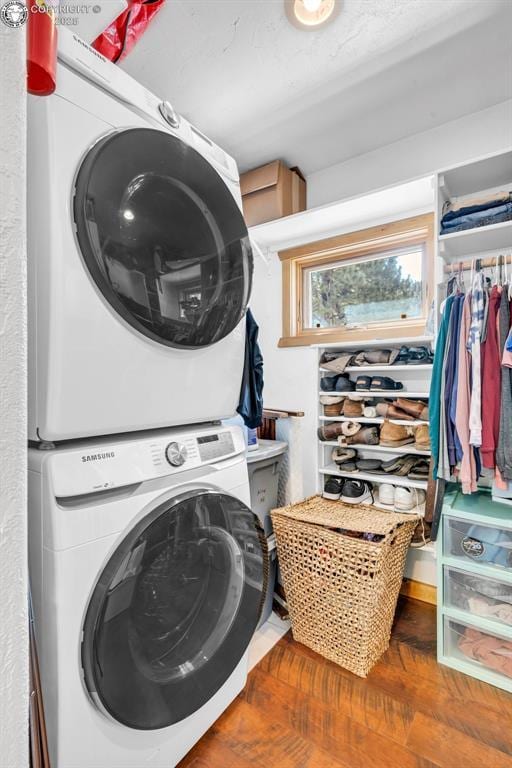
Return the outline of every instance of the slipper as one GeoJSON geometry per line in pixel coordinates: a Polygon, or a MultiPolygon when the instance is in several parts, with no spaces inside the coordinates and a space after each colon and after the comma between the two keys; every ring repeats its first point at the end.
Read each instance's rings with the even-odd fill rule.
{"type": "Polygon", "coordinates": [[[355,387],[356,391],[361,390],[369,391],[372,380],[372,377],[364,375],[365,376],[358,376],[356,380],[355,387]]]}
{"type": "Polygon", "coordinates": [[[340,395],[320,395],[319,400],[320,400],[320,404],[325,405],[333,405],[342,403],[346,396],[340,395]]]}
{"type": "Polygon", "coordinates": [[[382,463],[382,468],[384,472],[388,473],[393,474],[395,470],[400,467],[399,459],[402,457],[395,457],[391,459],[383,462],[382,463]]]}
{"type": "Polygon", "coordinates": [[[356,463],[358,470],[366,472],[382,472],[382,462],[377,459],[359,459],[356,463]]]}
{"type": "Polygon", "coordinates": [[[400,477],[408,476],[410,471],[414,466],[417,462],[417,457],[411,454],[407,454],[404,456],[399,457],[398,467],[394,470],[394,474],[400,477]]]}
{"type": "Polygon", "coordinates": [[[341,425],[341,433],[346,437],[354,435],[361,430],[361,424],[355,421],[350,421],[348,422],[343,422],[341,425]]]}
{"type": "Polygon", "coordinates": [[[369,389],[372,391],[376,391],[383,390],[381,391],[392,390],[403,390],[403,383],[394,381],[391,377],[382,376],[377,377],[372,377],[369,389]]]}
{"type": "Polygon", "coordinates": [[[429,462],[425,460],[421,460],[416,462],[408,474],[409,479],[416,479],[421,480],[428,479],[429,473],[429,462]]]}
{"type": "Polygon", "coordinates": [[[357,452],[355,449],[343,447],[342,446],[333,448],[332,455],[332,460],[338,465],[342,465],[352,460],[357,456],[357,452]]]}

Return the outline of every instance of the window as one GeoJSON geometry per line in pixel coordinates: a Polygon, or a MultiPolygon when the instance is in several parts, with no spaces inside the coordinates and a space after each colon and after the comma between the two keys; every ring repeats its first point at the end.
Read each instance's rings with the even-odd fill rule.
{"type": "Polygon", "coordinates": [[[430,303],[433,266],[433,216],[425,215],[326,240],[287,250],[279,254],[283,267],[283,336],[279,346],[285,346],[401,335],[399,330],[406,329],[407,336],[423,333],[430,303]]]}

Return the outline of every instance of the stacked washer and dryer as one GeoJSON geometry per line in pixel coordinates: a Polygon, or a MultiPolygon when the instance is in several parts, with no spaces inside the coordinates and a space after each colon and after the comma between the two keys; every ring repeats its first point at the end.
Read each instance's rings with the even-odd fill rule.
{"type": "Polygon", "coordinates": [[[244,360],[245,312],[251,289],[252,253],[242,213],[236,163],[191,124],[74,35],[61,30],[56,92],[48,98],[29,98],[29,552],[31,588],[52,768],[172,768],[241,691],[247,676],[247,651],[263,605],[268,558],[260,523],[251,510],[244,440],[241,429],[219,423],[234,413],[238,400],[244,360]]]}

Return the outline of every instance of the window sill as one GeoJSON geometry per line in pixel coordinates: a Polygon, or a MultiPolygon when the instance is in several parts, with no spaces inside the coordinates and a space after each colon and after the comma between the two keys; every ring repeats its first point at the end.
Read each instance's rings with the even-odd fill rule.
{"type": "Polygon", "coordinates": [[[426,318],[422,318],[410,323],[403,323],[385,326],[347,330],[329,329],[309,332],[305,331],[295,336],[281,337],[278,344],[281,348],[301,346],[309,346],[315,344],[326,344],[359,341],[372,341],[376,339],[399,338],[401,333],[406,337],[423,336],[425,332],[426,318]]]}

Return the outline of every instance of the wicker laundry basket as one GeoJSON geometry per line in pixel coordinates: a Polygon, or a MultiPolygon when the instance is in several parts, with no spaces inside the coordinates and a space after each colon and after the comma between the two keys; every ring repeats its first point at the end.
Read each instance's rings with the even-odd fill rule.
{"type": "Polygon", "coordinates": [[[315,496],[295,504],[273,510],[271,514],[277,542],[278,557],[291,620],[294,639],[363,678],[388,647],[393,619],[404,570],[407,551],[418,517],[414,515],[386,512],[367,506],[353,506],[315,496]],[[339,528],[351,532],[366,532],[383,535],[382,541],[374,542],[340,533],[339,528]]]}

